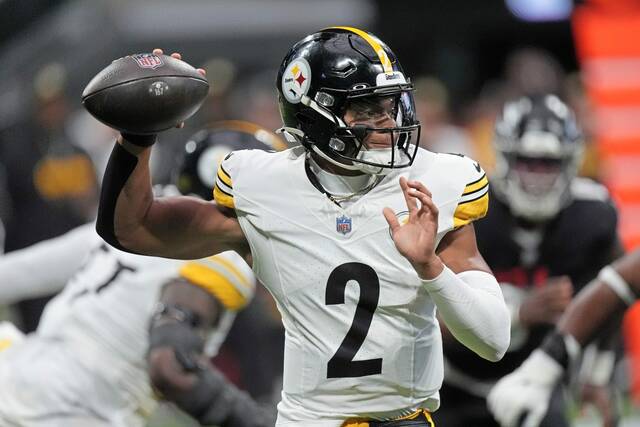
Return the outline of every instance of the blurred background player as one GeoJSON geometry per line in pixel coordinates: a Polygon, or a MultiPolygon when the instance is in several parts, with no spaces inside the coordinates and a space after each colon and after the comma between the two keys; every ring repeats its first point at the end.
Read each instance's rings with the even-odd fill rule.
{"type": "MultiPolygon", "coordinates": [[[[640,295],[640,250],[636,250],[601,270],[596,278],[576,296],[563,315],[554,331],[547,335],[542,345],[535,350],[517,370],[501,379],[490,392],[488,402],[491,410],[502,427],[538,427],[547,409],[553,391],[566,374],[571,372],[579,358],[582,347],[589,343],[604,329],[608,329],[609,323],[615,323],[619,328],[620,315],[636,302],[640,295]]],[[[611,425],[606,419],[603,425],[611,425]]]]}
{"type": "MultiPolygon", "coordinates": [[[[0,259],[0,274],[3,284],[0,293],[4,302],[56,291],[58,283],[68,282],[63,291],[48,304],[38,330],[21,341],[12,330],[9,339],[16,343],[0,354],[0,424],[23,426],[94,425],[131,426],[142,425],[157,405],[146,372],[145,356],[149,346],[148,325],[161,289],[167,283],[151,334],[151,377],[168,398],[180,397],[167,388],[173,377],[183,375],[186,368],[179,364],[166,364],[167,353],[175,352],[183,362],[198,354],[214,355],[225,337],[238,311],[248,304],[254,294],[255,280],[250,268],[236,253],[228,252],[205,260],[185,262],[128,254],[109,247],[97,235],[93,224],[86,224],[62,236],[10,254],[0,259]],[[176,321],[187,319],[189,323],[180,324],[181,336],[166,333],[167,320],[176,321]],[[164,364],[156,355],[156,346],[164,355],[164,364]],[[185,339],[191,344],[185,350],[185,339]]],[[[270,150],[277,137],[253,124],[232,121],[198,134],[185,145],[184,158],[175,174],[178,187],[188,194],[211,198],[216,163],[232,149],[244,147],[270,150]]],[[[224,421],[242,406],[242,416],[260,410],[254,425],[267,425],[270,414],[257,408],[250,399],[225,382],[222,377],[203,363],[189,368],[192,376],[201,375],[220,392],[220,398],[225,404],[214,413],[191,413],[197,417],[206,417],[206,421],[224,421]]],[[[178,194],[170,186],[162,189],[165,194],[178,194]]],[[[243,425],[235,421],[230,425],[243,425]]]]}
{"type": "MultiPolygon", "coordinates": [[[[66,122],[70,112],[70,102],[65,93],[67,78],[66,68],[61,63],[49,63],[40,68],[33,78],[32,89],[33,118],[27,125],[11,127],[0,135],[0,187],[6,184],[6,197],[0,197],[0,217],[6,216],[6,236],[5,251],[9,252],[29,246],[41,240],[55,237],[94,218],[99,189],[96,172],[89,156],[72,138],[66,122]]],[[[40,298],[16,302],[20,326],[26,333],[36,328],[41,312],[51,295],[42,294],[40,298]]],[[[64,282],[57,285],[62,287],[64,282]]]]}
{"type": "MultiPolygon", "coordinates": [[[[545,334],[555,323],[571,300],[573,292],[582,288],[598,271],[622,252],[617,233],[617,214],[605,188],[589,179],[576,177],[583,148],[581,136],[570,109],[555,95],[544,94],[535,96],[526,96],[505,104],[495,126],[496,167],[492,177],[489,215],[476,225],[478,246],[500,283],[512,315],[512,338],[509,350],[501,362],[494,364],[486,363],[450,338],[445,340],[446,374],[442,392],[443,404],[437,415],[438,420],[448,427],[463,426],[491,426],[496,424],[486,407],[486,395],[496,381],[517,367],[541,341],[545,334]]],[[[567,425],[563,395],[558,393],[549,409],[549,414],[542,425],[553,427],[567,425]]]]}

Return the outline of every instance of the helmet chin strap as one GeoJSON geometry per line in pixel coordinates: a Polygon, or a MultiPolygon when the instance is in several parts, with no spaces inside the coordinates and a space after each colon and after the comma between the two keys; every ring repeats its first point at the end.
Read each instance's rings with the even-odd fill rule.
{"type": "Polygon", "coordinates": [[[364,172],[356,165],[348,165],[335,160],[329,156],[321,150],[314,144],[311,145],[312,149],[314,153],[318,155],[325,160],[338,167],[346,170],[353,171],[359,171],[364,172]]]}

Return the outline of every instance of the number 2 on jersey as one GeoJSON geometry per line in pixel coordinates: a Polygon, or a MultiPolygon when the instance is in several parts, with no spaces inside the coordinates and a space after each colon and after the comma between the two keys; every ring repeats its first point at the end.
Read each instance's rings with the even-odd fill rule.
{"type": "Polygon", "coordinates": [[[373,316],[378,304],[380,289],[379,279],[374,269],[365,264],[354,262],[343,264],[334,269],[330,275],[327,284],[325,301],[326,305],[344,304],[345,289],[348,281],[353,280],[357,282],[360,288],[360,295],[352,324],[340,346],[328,363],[327,370],[327,378],[360,377],[382,373],[382,358],[353,361],[353,359],[365,340],[372,321],[373,316]]]}

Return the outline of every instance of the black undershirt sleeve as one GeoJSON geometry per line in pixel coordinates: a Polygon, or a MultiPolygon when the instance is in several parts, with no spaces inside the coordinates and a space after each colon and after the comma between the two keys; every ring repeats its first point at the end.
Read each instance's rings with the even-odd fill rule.
{"type": "Polygon", "coordinates": [[[120,144],[116,143],[110,157],[104,174],[97,217],[96,230],[101,237],[108,243],[116,248],[127,252],[136,253],[122,246],[115,235],[115,212],[117,200],[126,182],[133,172],[139,159],[134,155],[130,153],[124,148],[120,144]]]}

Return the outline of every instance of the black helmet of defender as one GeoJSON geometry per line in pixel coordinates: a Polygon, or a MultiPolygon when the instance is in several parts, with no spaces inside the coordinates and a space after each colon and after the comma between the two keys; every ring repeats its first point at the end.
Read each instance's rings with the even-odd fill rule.
{"type": "Polygon", "coordinates": [[[242,149],[259,149],[267,151],[279,151],[287,147],[283,141],[271,132],[253,123],[242,121],[224,121],[215,123],[207,128],[196,133],[185,143],[183,153],[173,174],[172,181],[182,195],[195,195],[206,200],[212,199],[218,165],[229,152],[242,149]]]}
{"type": "Polygon", "coordinates": [[[403,168],[411,165],[417,152],[420,130],[420,125],[416,118],[413,96],[413,86],[405,75],[397,59],[389,47],[372,34],[350,27],[331,27],[310,35],[294,45],[285,57],[280,67],[276,83],[279,94],[279,105],[284,127],[280,130],[290,142],[298,142],[324,159],[345,169],[358,170],[373,174],[383,174],[394,168],[403,168]],[[391,106],[391,115],[395,122],[395,128],[378,128],[366,125],[348,126],[343,119],[347,109],[354,108],[375,110],[383,99],[391,106]],[[387,149],[369,149],[363,143],[371,131],[387,134],[391,143],[387,149]]]}
{"type": "Polygon", "coordinates": [[[583,151],[583,139],[571,110],[556,95],[544,94],[533,96],[526,96],[505,104],[501,114],[496,121],[494,143],[496,151],[496,166],[492,181],[496,195],[507,204],[514,215],[532,222],[543,222],[551,219],[572,201],[571,184],[578,171],[583,151]]]}

